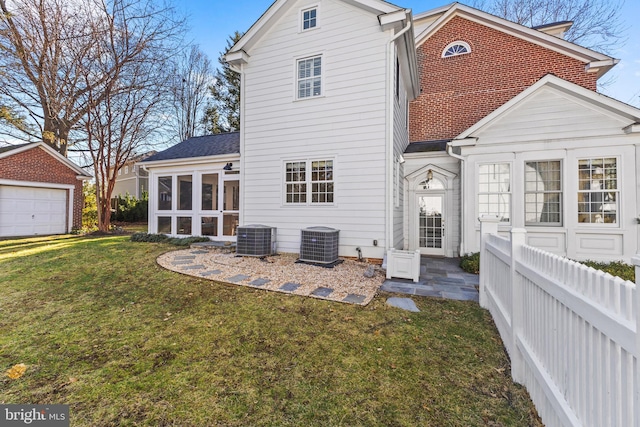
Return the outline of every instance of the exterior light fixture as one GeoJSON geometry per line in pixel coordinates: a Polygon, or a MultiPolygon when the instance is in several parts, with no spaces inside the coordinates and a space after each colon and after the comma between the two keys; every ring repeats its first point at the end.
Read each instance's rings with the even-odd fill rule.
{"type": "Polygon", "coordinates": [[[228,171],[232,170],[233,163],[229,162],[223,167],[223,170],[228,171]]]}

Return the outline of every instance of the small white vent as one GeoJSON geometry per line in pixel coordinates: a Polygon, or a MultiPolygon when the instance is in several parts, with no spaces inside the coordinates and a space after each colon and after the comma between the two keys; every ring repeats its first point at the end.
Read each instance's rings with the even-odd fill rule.
{"type": "Polygon", "coordinates": [[[237,232],[236,255],[245,256],[256,256],[258,257],[271,255],[275,253],[276,241],[276,228],[258,224],[237,227],[237,232]]]}
{"type": "Polygon", "coordinates": [[[325,264],[329,264],[338,261],[339,234],[339,230],[327,227],[311,227],[301,230],[301,238],[300,259],[301,261],[325,264]]]}

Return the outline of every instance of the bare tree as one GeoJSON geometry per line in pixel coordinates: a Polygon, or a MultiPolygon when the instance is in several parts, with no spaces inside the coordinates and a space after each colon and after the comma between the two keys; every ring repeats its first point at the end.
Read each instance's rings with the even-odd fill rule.
{"type": "Polygon", "coordinates": [[[205,128],[203,121],[209,91],[208,87],[213,83],[213,69],[210,59],[194,44],[188,51],[178,56],[174,66],[171,91],[173,106],[175,113],[175,123],[174,128],[179,141],[204,133],[205,128]]]}
{"type": "Polygon", "coordinates": [[[0,102],[25,117],[26,127],[3,126],[4,133],[25,141],[42,140],[66,156],[72,132],[80,129],[79,125],[90,109],[104,100],[107,94],[112,94],[122,68],[137,61],[143,53],[152,50],[162,54],[160,46],[177,35],[183,23],[174,19],[176,15],[171,7],[157,4],[152,0],[0,0],[0,69],[3,74],[3,83],[0,87],[0,102]],[[102,46],[109,37],[126,35],[127,44],[122,46],[109,65],[97,71],[92,68],[103,52],[102,46]],[[110,27],[118,28],[118,32],[109,31],[110,27]]]}
{"type": "Polygon", "coordinates": [[[164,10],[155,9],[151,3],[133,2],[126,0],[112,2],[112,8],[103,10],[106,19],[92,21],[92,32],[105,35],[92,47],[94,59],[82,72],[86,89],[81,101],[89,106],[81,121],[86,134],[86,146],[92,161],[96,183],[99,230],[109,231],[111,218],[110,202],[118,171],[137,150],[155,138],[154,134],[162,128],[162,122],[167,112],[169,86],[165,65],[178,50],[178,45],[173,41],[180,28],[164,10]],[[111,72],[113,77],[99,85],[90,84],[93,76],[111,72]]]}
{"type": "Polygon", "coordinates": [[[478,0],[473,3],[474,6],[514,22],[531,27],[546,24],[563,21],[573,21],[573,26],[565,35],[565,39],[575,43],[598,51],[609,52],[623,41],[625,29],[621,22],[620,12],[624,1],[620,0],[478,0]]]}

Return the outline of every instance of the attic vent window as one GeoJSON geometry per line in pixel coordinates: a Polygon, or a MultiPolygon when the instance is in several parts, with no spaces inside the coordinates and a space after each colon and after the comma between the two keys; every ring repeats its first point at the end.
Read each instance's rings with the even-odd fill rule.
{"type": "Polygon", "coordinates": [[[307,9],[302,11],[302,31],[317,27],[317,10],[314,6],[314,8],[307,9]]]}
{"type": "Polygon", "coordinates": [[[444,58],[466,54],[471,52],[470,46],[466,42],[460,41],[456,41],[451,43],[444,48],[442,55],[443,59],[444,58]]]}

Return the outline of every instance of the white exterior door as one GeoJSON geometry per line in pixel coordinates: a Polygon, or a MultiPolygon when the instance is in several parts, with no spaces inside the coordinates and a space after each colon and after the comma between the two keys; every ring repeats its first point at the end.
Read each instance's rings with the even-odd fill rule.
{"type": "Polygon", "coordinates": [[[0,236],[15,236],[61,234],[66,232],[67,210],[67,190],[34,187],[0,186],[0,236]]]}
{"type": "Polygon", "coordinates": [[[416,197],[418,233],[418,246],[422,254],[444,256],[445,254],[445,231],[444,194],[417,194],[416,197]]]}

